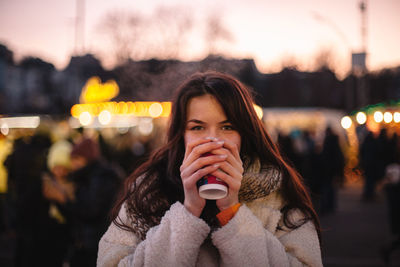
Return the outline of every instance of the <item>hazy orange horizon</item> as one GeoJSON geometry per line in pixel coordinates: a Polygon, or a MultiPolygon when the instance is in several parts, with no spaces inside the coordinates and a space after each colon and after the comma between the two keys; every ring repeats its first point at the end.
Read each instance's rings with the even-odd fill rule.
{"type": "MultiPolygon", "coordinates": [[[[253,58],[261,72],[279,71],[284,64],[294,64],[305,71],[314,68],[316,55],[324,51],[330,51],[332,63],[340,76],[350,71],[351,51],[361,51],[361,16],[359,8],[360,0],[287,0],[275,1],[249,0],[245,1],[235,0],[198,1],[170,0],[167,5],[161,0],[139,0],[135,1],[123,0],[110,1],[102,0],[85,0],[84,46],[86,52],[95,54],[106,67],[112,67],[112,53],[99,28],[107,13],[121,11],[142,14],[150,17],[159,6],[169,6],[178,7],[194,19],[193,31],[188,38],[188,46],[179,53],[179,60],[198,60],[207,55],[206,44],[201,32],[206,17],[213,14],[221,18],[221,22],[231,35],[231,41],[220,42],[218,48],[223,55],[238,58],[253,58]]],[[[0,42],[13,51],[17,61],[25,56],[35,56],[54,64],[59,70],[67,65],[74,50],[75,34],[76,1],[62,1],[40,0],[31,1],[15,0],[0,0],[0,42]]],[[[372,71],[400,65],[400,0],[367,0],[367,66],[372,71]]],[[[154,35],[154,43],[158,39],[154,35]]],[[[157,56],[156,49],[153,55],[157,56]]]]}

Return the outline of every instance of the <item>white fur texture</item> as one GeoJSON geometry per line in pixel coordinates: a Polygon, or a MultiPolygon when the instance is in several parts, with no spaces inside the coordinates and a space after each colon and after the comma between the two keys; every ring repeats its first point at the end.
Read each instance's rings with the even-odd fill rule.
{"type": "MultiPolygon", "coordinates": [[[[159,225],[150,229],[144,241],[140,241],[135,235],[119,228],[112,223],[100,242],[97,262],[98,266],[191,266],[228,266],[232,267],[253,266],[322,266],[320,248],[316,230],[311,221],[294,230],[287,229],[277,230],[278,222],[281,226],[281,209],[283,203],[278,193],[274,192],[267,197],[243,204],[229,223],[211,234],[211,240],[206,238],[210,232],[209,226],[202,220],[189,213],[181,203],[177,202],[166,213],[159,225]]],[[[127,220],[124,205],[119,213],[122,220],[127,220]]],[[[299,212],[293,212],[291,216],[296,220],[303,218],[299,212]]]]}

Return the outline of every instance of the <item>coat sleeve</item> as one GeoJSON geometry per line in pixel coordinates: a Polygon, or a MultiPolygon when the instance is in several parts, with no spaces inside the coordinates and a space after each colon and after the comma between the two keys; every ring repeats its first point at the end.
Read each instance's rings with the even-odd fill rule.
{"type": "Polygon", "coordinates": [[[237,213],[228,224],[213,233],[212,238],[214,244],[219,250],[221,257],[221,261],[220,266],[318,266],[322,266],[319,242],[316,231],[312,223],[308,222],[296,229],[287,232],[278,238],[271,232],[263,227],[261,222],[246,205],[242,205],[237,213]]]}
{"type": "MultiPolygon", "coordinates": [[[[142,241],[134,234],[118,228],[116,225],[112,224],[102,238],[99,244],[99,249],[97,262],[97,266],[195,266],[200,247],[208,235],[210,228],[204,221],[192,215],[181,203],[177,202],[171,206],[162,219],[160,224],[154,227],[149,230],[144,241],[142,241]]],[[[126,219],[126,213],[122,208],[120,214],[120,219],[126,219]]]]}

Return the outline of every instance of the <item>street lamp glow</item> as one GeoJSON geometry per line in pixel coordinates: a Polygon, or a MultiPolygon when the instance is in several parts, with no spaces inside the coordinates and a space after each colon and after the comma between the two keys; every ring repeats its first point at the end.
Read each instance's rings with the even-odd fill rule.
{"type": "Polygon", "coordinates": [[[37,128],[40,124],[40,117],[38,116],[26,116],[22,117],[12,117],[0,118],[0,125],[7,125],[7,128],[11,129],[14,128],[37,128]]]}
{"type": "Polygon", "coordinates": [[[5,135],[5,136],[9,134],[9,125],[8,127],[7,123],[2,123],[0,128],[0,132],[4,135],[5,135]]]}
{"type": "Polygon", "coordinates": [[[139,133],[145,136],[150,135],[153,130],[154,126],[152,120],[153,119],[149,119],[145,118],[147,119],[142,119],[139,123],[138,127],[139,133]]]}
{"type": "Polygon", "coordinates": [[[365,123],[367,119],[367,117],[365,113],[363,112],[358,112],[356,116],[356,121],[357,119],[358,124],[360,124],[360,125],[365,123]]]}
{"type": "Polygon", "coordinates": [[[349,129],[351,127],[352,123],[352,121],[350,117],[348,116],[344,116],[341,120],[341,126],[345,129],[349,129]]]}
{"type": "Polygon", "coordinates": [[[384,115],[384,122],[386,123],[390,123],[392,121],[393,117],[392,113],[390,112],[385,112],[384,115]]]}
{"type": "Polygon", "coordinates": [[[163,108],[161,104],[157,102],[153,103],[152,103],[149,108],[149,115],[154,118],[155,118],[159,117],[162,113],[163,112],[163,108]]]}
{"type": "Polygon", "coordinates": [[[111,121],[112,116],[110,112],[108,110],[105,110],[101,111],[98,117],[98,121],[99,119],[100,124],[105,125],[109,124],[111,121]]]}
{"type": "Polygon", "coordinates": [[[395,112],[393,116],[393,120],[395,123],[399,123],[400,121],[400,113],[399,112],[395,112]]]}
{"type": "Polygon", "coordinates": [[[376,111],[374,114],[374,120],[378,123],[382,122],[383,120],[383,113],[380,111],[376,111]]]}
{"type": "Polygon", "coordinates": [[[90,125],[93,119],[90,113],[86,111],[84,112],[82,112],[79,116],[79,120],[81,124],[81,125],[86,126],[90,125]]]}
{"type": "Polygon", "coordinates": [[[263,116],[263,109],[259,106],[255,104],[253,104],[253,106],[256,112],[258,118],[261,120],[263,116]]]}

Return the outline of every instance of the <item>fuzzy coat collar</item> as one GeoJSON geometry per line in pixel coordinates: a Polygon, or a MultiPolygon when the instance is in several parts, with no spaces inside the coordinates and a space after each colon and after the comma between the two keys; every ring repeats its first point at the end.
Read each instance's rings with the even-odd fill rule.
{"type": "Polygon", "coordinates": [[[261,165],[259,159],[256,159],[250,164],[245,163],[245,166],[248,165],[245,169],[240,190],[239,191],[239,202],[247,202],[258,199],[263,198],[280,188],[282,177],[281,172],[275,167],[271,165],[261,165]]]}

